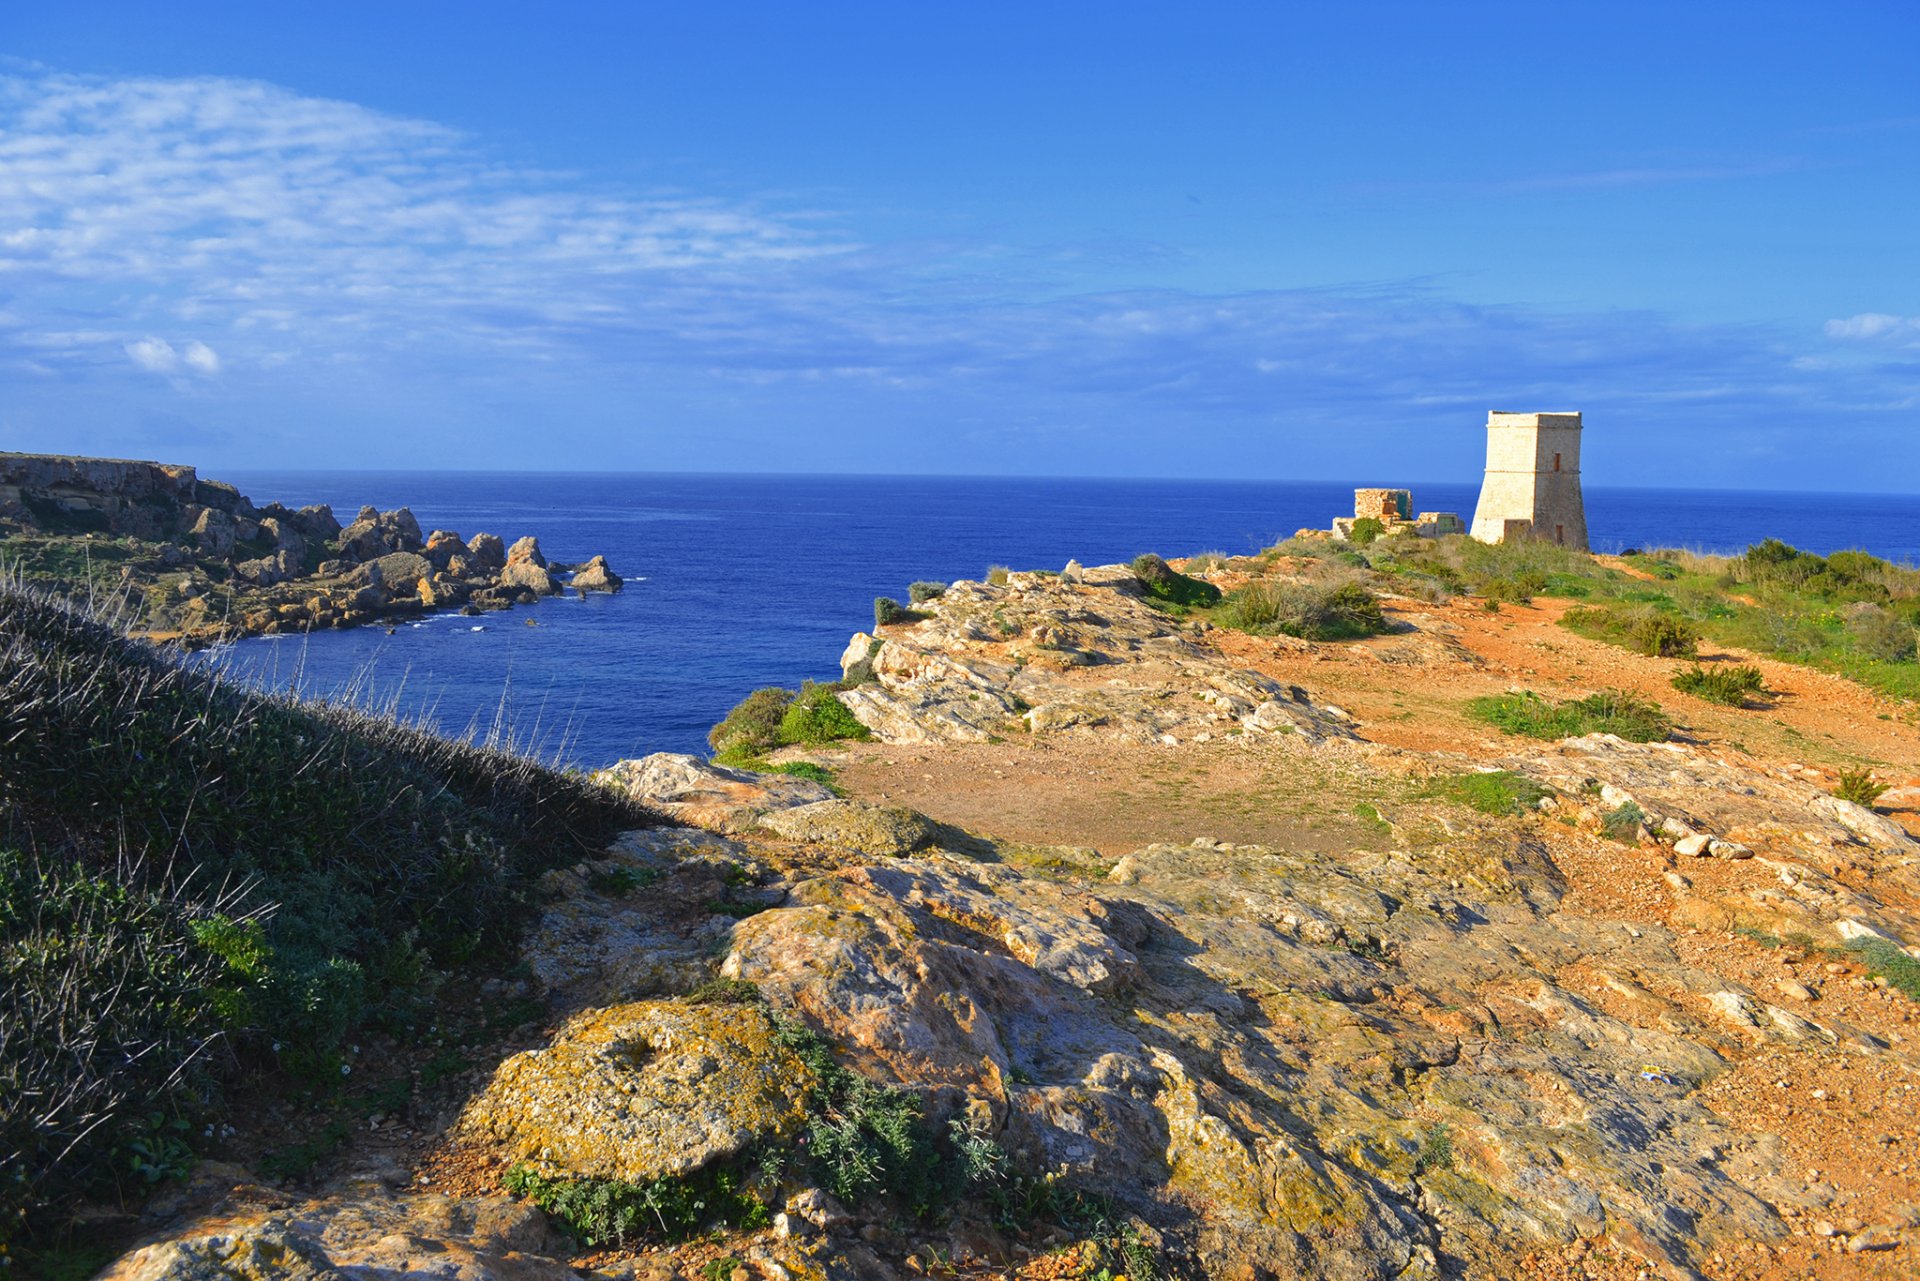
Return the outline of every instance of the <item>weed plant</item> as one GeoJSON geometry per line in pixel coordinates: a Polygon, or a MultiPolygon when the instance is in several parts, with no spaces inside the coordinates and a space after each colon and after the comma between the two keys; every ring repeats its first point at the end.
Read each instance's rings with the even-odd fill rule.
{"type": "Polygon", "coordinates": [[[1676,690],[1714,703],[1735,707],[1744,706],[1751,696],[1763,696],[1768,692],[1760,669],[1749,664],[1708,668],[1696,664],[1672,677],[1671,683],[1676,690]]]}
{"type": "Polygon", "coordinates": [[[1841,799],[1871,809],[1883,794],[1889,790],[1889,786],[1878,782],[1869,769],[1844,769],[1839,772],[1833,795],[1841,799]]]}

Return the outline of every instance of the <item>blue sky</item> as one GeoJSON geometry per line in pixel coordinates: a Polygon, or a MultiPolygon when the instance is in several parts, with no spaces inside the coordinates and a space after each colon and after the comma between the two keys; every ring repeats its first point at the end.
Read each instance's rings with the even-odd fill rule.
{"type": "Polygon", "coordinates": [[[223,466],[573,468],[1458,479],[1477,472],[1486,409],[1584,409],[1593,483],[1911,491],[1920,457],[1920,5],[1888,3],[883,4],[103,3],[0,8],[0,447],[154,456],[223,466]]]}

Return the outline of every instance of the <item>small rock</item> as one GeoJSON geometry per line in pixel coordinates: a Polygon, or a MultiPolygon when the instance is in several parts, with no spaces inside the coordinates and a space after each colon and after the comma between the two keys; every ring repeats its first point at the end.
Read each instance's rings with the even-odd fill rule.
{"type": "Polygon", "coordinates": [[[1676,842],[1674,847],[1676,854],[1689,857],[1705,856],[1713,838],[1706,834],[1697,833],[1683,838],[1676,842]]]}

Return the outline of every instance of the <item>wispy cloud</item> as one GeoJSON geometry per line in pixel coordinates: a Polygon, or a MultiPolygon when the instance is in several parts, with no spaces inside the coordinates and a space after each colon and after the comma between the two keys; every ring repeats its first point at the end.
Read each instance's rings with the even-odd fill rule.
{"type": "Polygon", "coordinates": [[[1920,317],[1908,317],[1884,313],[1870,312],[1847,317],[1828,320],[1823,327],[1827,337],[1842,341],[1920,346],[1920,317]]]}
{"type": "MultiPolygon", "coordinates": [[[[1427,282],[1203,293],[1173,289],[1075,290],[1072,273],[1179,260],[1177,247],[1130,242],[1024,245],[948,239],[865,243],[852,220],[773,202],[611,188],[593,177],[504,166],[456,131],[258,83],[219,79],[102,79],[29,71],[0,78],[0,375],[10,379],[10,423],[40,424],[43,446],[119,450],[206,441],[270,462],[403,464],[453,456],[478,467],[526,459],[528,420],[541,422],[540,457],[586,450],[614,465],[875,467],[899,469],[1338,474],[1358,455],[1391,457],[1396,475],[1446,474],[1486,407],[1578,406],[1665,456],[1722,467],[1724,442],[1761,421],[1873,422],[1920,396],[1914,362],[1847,355],[1915,339],[1915,320],[1867,312],[1800,336],[1755,326],[1688,326],[1659,315],[1466,305],[1427,282]],[[752,447],[724,454],[679,423],[698,423],[752,447]],[[304,439],[287,419],[330,427],[304,439]]],[[[1775,172],[1774,168],[1627,169],[1510,180],[1551,191],[1775,172]]]]}
{"type": "MultiPolygon", "coordinates": [[[[748,270],[802,260],[834,249],[810,227],[739,204],[685,196],[637,197],[599,192],[574,177],[499,167],[451,130],[346,103],[303,97],[272,85],[226,79],[102,79],[43,73],[0,76],[0,284],[60,297],[84,312],[87,287],[114,288],[113,319],[149,328],[162,318],[256,335],[244,348],[332,351],[361,342],[460,339],[520,347],[603,314],[622,291],[644,277],[694,268],[748,270]]],[[[126,339],[142,368],[168,359],[144,337],[126,339]]],[[[219,360],[203,345],[180,357],[200,373],[217,370],[219,360]]]]}

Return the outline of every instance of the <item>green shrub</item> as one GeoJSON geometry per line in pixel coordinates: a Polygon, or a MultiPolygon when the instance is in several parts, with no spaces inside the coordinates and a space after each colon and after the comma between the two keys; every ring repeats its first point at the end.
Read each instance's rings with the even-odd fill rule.
{"type": "Polygon", "coordinates": [[[1384,523],[1377,518],[1368,516],[1356,519],[1349,530],[1348,541],[1357,546],[1366,546],[1378,539],[1385,529],[1384,523]]]}
{"type": "Polygon", "coordinates": [[[708,740],[718,757],[737,759],[762,755],[782,745],[781,726],[783,718],[796,697],[794,691],[776,687],[756,689],[729,711],[726,717],[709,731],[708,740]]]}
{"type": "Polygon", "coordinates": [[[1353,639],[1385,633],[1390,628],[1376,596],[1358,582],[1350,581],[1333,586],[1261,582],[1248,584],[1229,595],[1214,616],[1220,625],[1257,634],[1279,633],[1311,640],[1353,639]]]}
{"type": "Polygon", "coordinates": [[[1420,1148],[1415,1156],[1414,1169],[1416,1174],[1422,1174],[1434,1170],[1451,1170],[1456,1160],[1449,1129],[1443,1124],[1436,1123],[1427,1129],[1420,1148]]]}
{"type": "Polygon", "coordinates": [[[1011,570],[1006,566],[1002,565],[990,565],[986,573],[986,580],[989,585],[998,586],[1005,586],[1008,582],[1011,570]]]}
{"type": "Polygon", "coordinates": [[[1671,723],[1657,705],[1628,692],[1604,691],[1582,699],[1549,704],[1536,693],[1524,692],[1472,699],[1466,708],[1472,717],[1494,725],[1507,733],[1545,739],[1558,739],[1605,732],[1633,742],[1664,741],[1671,733],[1671,723]]]}
{"type": "Polygon", "coordinates": [[[1678,657],[1691,658],[1696,656],[1699,638],[1697,630],[1683,619],[1662,614],[1654,613],[1641,616],[1629,624],[1628,637],[1634,649],[1646,655],[1654,657],[1678,657]]]}
{"type": "Polygon", "coordinates": [[[1671,681],[1674,689],[1709,701],[1729,706],[1743,706],[1750,695],[1763,695],[1767,692],[1762,674],[1757,667],[1747,664],[1706,668],[1696,664],[1674,676],[1671,681]]]}
{"type": "Polygon", "coordinates": [[[1428,794],[1445,797],[1489,814],[1518,815],[1532,810],[1552,791],[1529,778],[1503,770],[1438,777],[1431,781],[1426,789],[1428,794]]]}
{"type": "Polygon", "coordinates": [[[785,710],[779,725],[779,738],[782,745],[818,745],[843,739],[866,740],[871,738],[871,733],[836,696],[836,686],[818,685],[808,682],[785,710]]]}
{"type": "Polygon", "coordinates": [[[1570,609],[1562,618],[1562,624],[1577,633],[1610,642],[1649,656],[1693,658],[1697,655],[1699,632],[1690,621],[1676,614],[1650,604],[1611,604],[1570,609]]]}
{"type": "Polygon", "coordinates": [[[895,599],[882,596],[874,600],[874,619],[876,627],[920,622],[925,618],[924,614],[904,607],[895,599]]]}
{"type": "Polygon", "coordinates": [[[710,1226],[752,1230],[763,1226],[770,1220],[766,1204],[746,1186],[739,1173],[725,1167],[709,1167],[686,1176],[668,1176],[636,1184],[616,1180],[550,1178],[521,1163],[508,1169],[501,1182],[510,1193],[526,1198],[559,1220],[578,1241],[590,1247],[620,1246],[650,1238],[679,1242],[710,1226]]]}
{"type": "Polygon", "coordinates": [[[1635,801],[1627,801],[1601,816],[1601,832],[1607,838],[1623,844],[1637,844],[1642,827],[1647,824],[1647,815],[1635,801]]]}
{"type": "Polygon", "coordinates": [[[777,1020],[779,1040],[805,1063],[813,1083],[809,1101],[805,1160],[821,1186],[852,1207],[878,1197],[889,1197],[917,1215],[925,1215],[953,1192],[952,1170],[936,1145],[919,1093],[876,1083],[840,1065],[826,1040],[792,1020],[777,1020]]]}
{"type": "Polygon", "coordinates": [[[866,653],[863,657],[845,669],[842,684],[848,687],[856,686],[876,680],[875,661],[885,643],[881,638],[874,638],[869,641],[866,653]]]}
{"type": "Polygon", "coordinates": [[[1881,662],[1902,663],[1914,661],[1916,654],[1916,643],[1920,638],[1912,621],[1872,604],[1863,603],[1850,607],[1846,629],[1856,649],[1868,658],[1881,662]]]}
{"type": "Polygon", "coordinates": [[[1839,772],[1836,786],[1832,794],[1839,798],[1870,809],[1888,789],[1888,785],[1877,782],[1869,769],[1844,769],[1839,772]]]}
{"type": "Polygon", "coordinates": [[[937,581],[917,581],[909,584],[909,598],[911,603],[920,604],[935,600],[943,596],[951,584],[937,581]]]}
{"type": "Polygon", "coordinates": [[[1202,608],[1218,603],[1222,597],[1219,589],[1211,584],[1173,570],[1162,557],[1148,552],[1132,561],[1132,569],[1148,598],[1184,608],[1202,608]]]}

